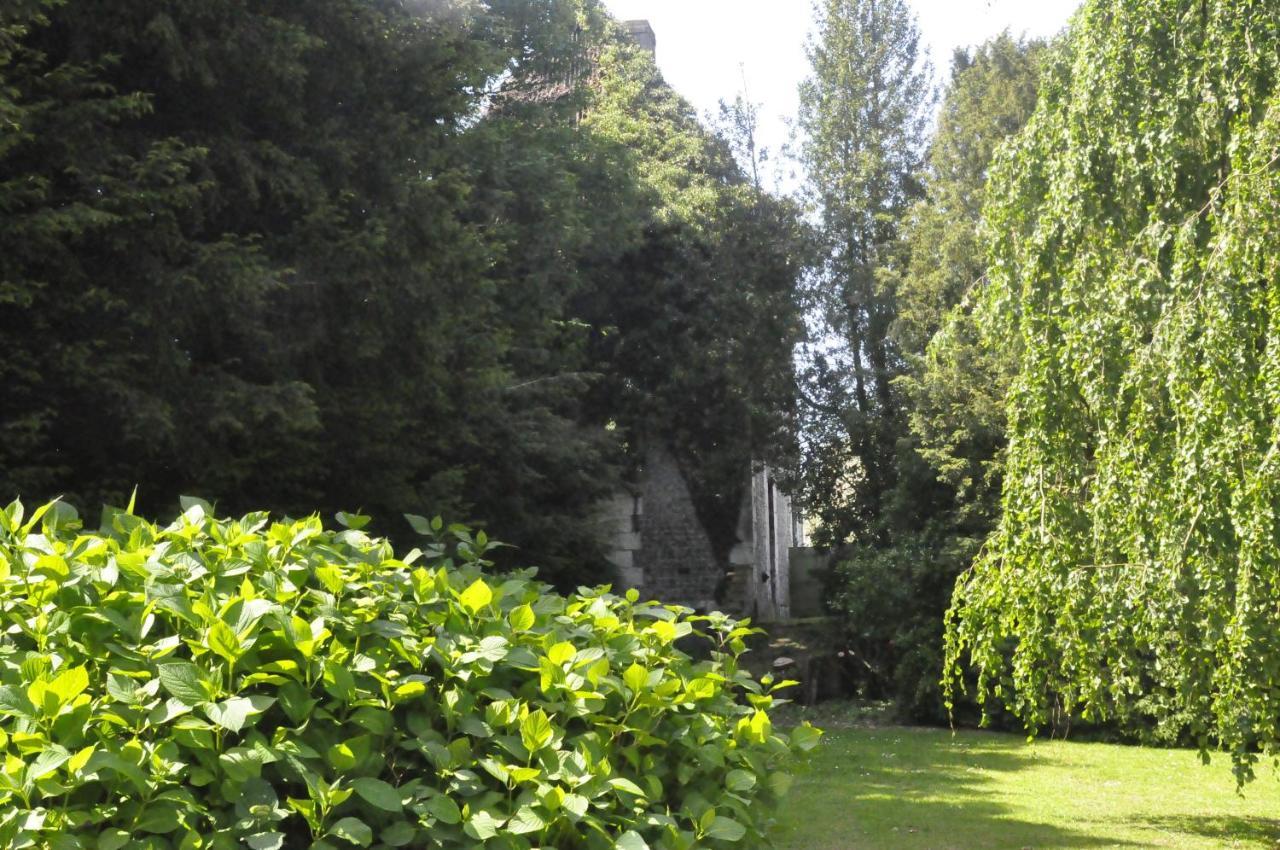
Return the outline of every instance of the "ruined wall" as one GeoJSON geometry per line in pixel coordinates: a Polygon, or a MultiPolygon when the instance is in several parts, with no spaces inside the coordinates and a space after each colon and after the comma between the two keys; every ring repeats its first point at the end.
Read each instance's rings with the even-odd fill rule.
{"type": "Polygon", "coordinates": [[[789,497],[779,489],[771,471],[765,466],[751,466],[751,486],[742,506],[736,540],[725,565],[715,560],[709,537],[697,516],[684,475],[672,453],[661,446],[648,451],[638,492],[616,496],[601,507],[602,530],[612,545],[608,558],[616,569],[615,590],[636,589],[647,597],[707,610],[715,609],[769,623],[790,617],[790,548],[803,543],[802,525],[793,514],[789,497]]]}
{"type": "Polygon", "coordinates": [[[643,592],[655,598],[705,609],[716,608],[716,592],[724,573],[714,557],[710,540],[698,518],[685,477],[671,452],[660,446],[647,450],[642,490],[644,509],[639,522],[641,544],[637,558],[644,575],[643,592]]]}
{"type": "Polygon", "coordinates": [[[618,493],[599,507],[599,536],[608,542],[609,548],[606,557],[614,569],[612,583],[616,591],[620,592],[633,588],[642,591],[644,583],[643,569],[638,560],[638,554],[641,547],[640,520],[643,510],[643,497],[637,493],[618,493]]]}
{"type": "Polygon", "coordinates": [[[825,590],[830,568],[830,551],[801,546],[792,548],[790,552],[790,589],[791,617],[797,619],[806,619],[828,616],[825,604],[825,590]]]}
{"type": "Polygon", "coordinates": [[[794,539],[794,525],[789,498],[778,488],[772,472],[767,466],[760,466],[753,471],[751,492],[753,567],[753,577],[746,610],[754,619],[765,622],[787,619],[790,615],[790,564],[789,555],[794,539]]]}
{"type": "Polygon", "coordinates": [[[632,41],[638,46],[656,57],[656,34],[647,20],[628,20],[624,24],[632,41]]]}

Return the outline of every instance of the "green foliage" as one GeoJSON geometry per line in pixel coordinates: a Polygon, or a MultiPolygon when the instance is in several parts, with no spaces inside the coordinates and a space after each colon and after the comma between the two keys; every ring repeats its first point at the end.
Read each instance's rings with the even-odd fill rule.
{"type": "MultiPolygon", "coordinates": [[[[975,332],[969,296],[986,269],[978,234],[988,166],[999,142],[1022,125],[1035,103],[1038,45],[1020,43],[1005,35],[971,51],[957,51],[936,131],[921,170],[912,177],[923,182],[923,194],[903,210],[897,238],[876,260],[876,272],[887,288],[886,307],[894,315],[886,343],[902,357],[890,385],[898,408],[888,420],[878,411],[872,419],[885,431],[879,462],[885,470],[874,509],[854,491],[843,505],[826,498],[829,515],[848,517],[850,508],[861,508],[863,532],[842,552],[833,586],[832,609],[842,617],[855,687],[866,696],[891,697],[902,717],[933,722],[943,719],[941,625],[954,582],[995,520],[1003,431],[1004,354],[988,352],[975,332]]],[[[824,448],[843,458],[851,451],[836,440],[824,448]]],[[[864,488],[873,486],[864,463],[864,488]]]]}
{"type": "Polygon", "coordinates": [[[1006,33],[971,51],[958,51],[928,159],[925,197],[913,208],[903,237],[911,260],[897,292],[898,318],[893,331],[912,368],[896,382],[908,401],[911,430],[920,455],[954,494],[953,520],[964,535],[986,535],[998,515],[1005,424],[1004,398],[1016,364],[1016,346],[1011,339],[984,338],[979,318],[987,259],[980,229],[989,171],[998,146],[1022,128],[1035,107],[1043,42],[1017,42],[1006,33]]]}
{"type": "Polygon", "coordinates": [[[933,531],[899,535],[892,547],[852,546],[836,566],[829,605],[843,620],[844,651],[852,656],[848,669],[862,698],[891,699],[895,713],[904,720],[933,723],[945,721],[946,713],[940,684],[943,667],[943,614],[949,601],[956,577],[969,565],[981,541],[933,531]]]}
{"type": "Polygon", "coordinates": [[[878,537],[887,495],[897,483],[895,457],[898,439],[905,430],[901,404],[892,382],[902,369],[902,359],[889,334],[895,315],[894,291],[901,264],[899,236],[904,216],[921,189],[918,177],[932,98],[931,69],[919,54],[919,33],[914,16],[904,0],[825,0],[817,5],[817,31],[809,50],[814,75],[801,85],[799,126],[803,133],[802,160],[808,173],[809,197],[821,222],[822,261],[809,294],[810,343],[804,353],[806,409],[802,482],[806,505],[819,522],[814,541],[823,546],[878,537]]]}
{"type": "Polygon", "coordinates": [[[987,217],[992,249],[985,332],[1016,347],[1019,361],[1009,400],[1010,439],[1001,523],[975,568],[958,586],[948,631],[951,670],[967,659],[980,671],[978,696],[998,695],[1032,727],[1044,723],[1055,706],[1093,718],[1127,717],[1138,712],[1187,727],[1202,747],[1218,741],[1232,752],[1243,779],[1257,754],[1280,748],[1280,659],[1277,502],[1277,284],[1280,110],[1277,87],[1280,10],[1273,4],[1176,0],[1093,0],[1078,14],[1064,49],[1048,66],[1037,111],[1025,131],[998,159],[987,217]]]}
{"type": "Polygon", "coordinates": [[[774,732],[767,713],[783,683],[756,682],[737,665],[748,625],[593,590],[558,597],[525,572],[496,577],[484,572],[493,543],[482,533],[410,517],[429,542],[398,559],[387,542],[360,531],[369,517],[341,515],[345,530],[325,529],[318,518],[273,521],[264,513],[218,521],[200,500],[186,500],[184,512],[168,526],[153,525],[128,511],[106,510],[101,531],[89,534],[65,503],[48,504],[27,516],[19,501],[0,512],[0,607],[9,626],[0,647],[0,838],[5,847],[256,848],[306,847],[695,848],[759,845],[795,754],[815,746],[819,733],[805,724],[786,736],[774,732]]]}
{"type": "Polygon", "coordinates": [[[154,4],[113,0],[88,15],[71,3],[8,3],[0,19],[0,336],[7,355],[0,364],[0,491],[68,497],[80,504],[119,503],[136,484],[155,508],[186,492],[207,492],[230,510],[263,505],[285,512],[358,504],[380,517],[425,509],[482,525],[501,516],[510,541],[561,586],[598,579],[599,546],[587,521],[649,436],[677,443],[711,504],[737,504],[724,470],[787,448],[796,263],[766,235],[795,229],[795,211],[750,189],[745,175],[660,78],[650,59],[618,44],[620,36],[596,0],[394,3],[339,0],[154,4]]]}
{"type": "Polygon", "coordinates": [[[581,131],[612,154],[623,170],[613,179],[643,193],[649,205],[638,219],[643,225],[611,269],[597,275],[597,289],[577,306],[599,332],[593,336],[592,361],[610,365],[596,402],[619,424],[638,460],[648,442],[664,442],[680,461],[701,516],[723,563],[734,541],[752,460],[765,460],[780,466],[794,465],[796,409],[792,353],[803,332],[796,290],[807,255],[807,237],[795,205],[762,192],[734,158],[729,142],[700,126],[690,105],[663,82],[650,56],[626,46],[606,51],[600,60],[599,77],[581,131]]]}

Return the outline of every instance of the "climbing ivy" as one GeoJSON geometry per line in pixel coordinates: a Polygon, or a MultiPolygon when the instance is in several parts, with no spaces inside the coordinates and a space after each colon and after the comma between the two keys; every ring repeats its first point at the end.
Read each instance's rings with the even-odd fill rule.
{"type": "Polygon", "coordinates": [[[973,570],[959,581],[948,621],[949,688],[954,697],[965,660],[977,667],[980,699],[1000,698],[1034,728],[1060,709],[1102,719],[1145,714],[1188,731],[1203,749],[1219,743],[1232,752],[1242,782],[1259,755],[1280,753],[1280,519],[1280,176],[1279,5],[1245,0],[1092,0],[1077,15],[1065,45],[1046,70],[1036,114],[1023,134],[997,158],[986,215],[991,264],[983,311],[989,336],[1019,351],[1018,375],[1008,394],[1010,440],[1001,523],[973,570]]]}

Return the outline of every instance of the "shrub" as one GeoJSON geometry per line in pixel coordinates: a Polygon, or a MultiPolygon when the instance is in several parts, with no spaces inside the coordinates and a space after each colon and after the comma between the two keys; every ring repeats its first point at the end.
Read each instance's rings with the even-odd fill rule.
{"type": "Polygon", "coordinates": [[[318,518],[273,522],[263,512],[232,520],[215,520],[205,504],[190,499],[176,522],[162,528],[125,511],[107,510],[99,533],[84,533],[74,511],[62,503],[47,504],[28,519],[18,501],[0,514],[0,739],[0,846],[67,848],[285,848],[398,847],[711,848],[763,842],[768,807],[787,786],[786,765],[821,734],[807,726],[777,735],[766,712],[782,684],[756,682],[737,667],[748,625],[586,588],[570,598],[553,594],[527,571],[499,578],[481,574],[493,545],[483,534],[411,518],[429,542],[402,557],[361,530],[368,518],[339,514],[342,530],[326,530],[318,518]],[[689,642],[707,647],[700,661],[681,649],[689,642]]]}
{"type": "Polygon", "coordinates": [[[899,535],[894,547],[851,547],[835,569],[831,607],[841,617],[846,649],[852,656],[849,670],[862,697],[892,699],[898,718],[915,722],[946,723],[947,715],[940,683],[943,675],[943,619],[956,578],[970,563],[980,541],[935,531],[899,535]]]}

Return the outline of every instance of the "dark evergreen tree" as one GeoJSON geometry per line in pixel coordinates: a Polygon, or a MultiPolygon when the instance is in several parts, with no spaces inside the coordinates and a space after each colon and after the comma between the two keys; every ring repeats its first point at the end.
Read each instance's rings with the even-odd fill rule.
{"type": "Polygon", "coordinates": [[[694,476],[716,469],[706,490],[731,501],[716,475],[781,434],[788,404],[794,263],[761,236],[794,213],[744,188],[747,179],[592,0],[406,3],[360,0],[147,3],[133,0],[5,5],[0,18],[0,336],[7,354],[0,363],[0,488],[36,500],[61,494],[82,507],[123,502],[137,485],[143,510],[162,513],[182,492],[207,496],[227,511],[266,507],[288,513],[360,508],[377,516],[382,531],[406,532],[398,513],[436,513],[489,525],[564,584],[608,580],[591,520],[597,501],[618,484],[646,422],[675,424],[662,437],[684,446],[694,476]]]}

